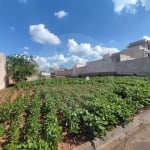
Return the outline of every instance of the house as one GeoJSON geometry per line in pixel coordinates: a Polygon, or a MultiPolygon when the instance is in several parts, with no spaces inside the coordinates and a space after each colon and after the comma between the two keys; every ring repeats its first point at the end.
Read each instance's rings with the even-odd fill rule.
{"type": "Polygon", "coordinates": [[[51,77],[61,77],[68,76],[72,76],[72,69],[62,68],[51,68],[51,77]]]}
{"type": "Polygon", "coordinates": [[[50,72],[41,71],[43,72],[39,73],[42,75],[40,76],[49,77],[50,77],[50,72]]]}

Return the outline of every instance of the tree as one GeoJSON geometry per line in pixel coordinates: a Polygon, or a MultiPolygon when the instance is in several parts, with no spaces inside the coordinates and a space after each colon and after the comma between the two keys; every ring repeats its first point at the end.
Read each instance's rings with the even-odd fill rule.
{"type": "Polygon", "coordinates": [[[7,62],[6,60],[7,68],[7,73],[9,77],[10,77],[16,82],[22,81],[27,79],[27,77],[31,76],[38,73],[38,66],[36,62],[34,60],[32,56],[20,55],[16,55],[14,56],[7,56],[7,62]]]}

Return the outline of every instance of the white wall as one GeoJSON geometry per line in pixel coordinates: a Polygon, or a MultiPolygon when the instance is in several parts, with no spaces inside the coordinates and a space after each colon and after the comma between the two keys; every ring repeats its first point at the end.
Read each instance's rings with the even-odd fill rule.
{"type": "Polygon", "coordinates": [[[116,62],[101,60],[88,63],[86,67],[76,68],[76,75],[74,73],[74,76],[84,75],[108,74],[128,75],[150,75],[150,58],[144,58],[140,59],[137,59],[125,61],[114,63],[116,62]]]}
{"type": "Polygon", "coordinates": [[[84,67],[76,68],[72,69],[74,70],[73,72],[73,76],[88,75],[104,74],[108,74],[106,73],[112,74],[114,73],[116,69],[115,68],[115,62],[114,62],[109,59],[105,60],[99,60],[87,63],[88,64],[84,67]]]}
{"type": "Polygon", "coordinates": [[[136,58],[133,58],[127,55],[121,54],[120,55],[120,61],[121,61],[134,60],[136,58]]]}
{"type": "Polygon", "coordinates": [[[0,53],[0,89],[4,89],[6,86],[6,59],[5,55],[0,53]]]}
{"type": "Polygon", "coordinates": [[[143,59],[138,59],[126,61],[122,62],[116,63],[116,73],[122,75],[135,75],[133,74],[138,75],[150,75],[150,58],[141,58],[143,59]]]}

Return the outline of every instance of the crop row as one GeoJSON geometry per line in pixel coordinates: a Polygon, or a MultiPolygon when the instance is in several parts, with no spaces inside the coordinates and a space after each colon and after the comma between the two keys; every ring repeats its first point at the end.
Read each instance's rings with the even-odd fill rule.
{"type": "Polygon", "coordinates": [[[37,81],[24,83],[24,81],[16,85],[16,88],[21,88],[27,92],[25,93],[30,93],[30,88],[34,91],[33,95],[28,94],[23,98],[20,94],[14,102],[7,101],[0,106],[0,131],[6,135],[7,135],[7,141],[4,147],[5,149],[10,150],[16,149],[49,150],[57,149],[58,144],[63,140],[63,135],[81,136],[81,135],[90,139],[105,136],[107,132],[116,126],[121,125],[123,126],[132,120],[132,116],[140,110],[150,106],[150,81],[149,77],[95,77],[87,81],[83,78],[63,78],[46,80],[44,79],[37,81]],[[7,122],[9,126],[5,131],[3,127],[7,122]]]}

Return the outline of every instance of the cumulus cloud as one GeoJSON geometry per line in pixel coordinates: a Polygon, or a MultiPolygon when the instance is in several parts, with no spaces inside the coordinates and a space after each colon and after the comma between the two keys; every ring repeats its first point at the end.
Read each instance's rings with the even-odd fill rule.
{"type": "Polygon", "coordinates": [[[47,29],[46,29],[44,24],[40,24],[36,25],[30,25],[29,28],[30,35],[31,35],[33,40],[36,42],[40,43],[41,44],[47,44],[45,43],[57,45],[61,43],[60,39],[53,33],[51,32],[47,29]]]}
{"type": "Polygon", "coordinates": [[[143,8],[144,7],[146,10],[150,10],[150,0],[141,0],[141,4],[143,8]]]}
{"type": "Polygon", "coordinates": [[[70,53],[84,58],[89,57],[93,58],[94,59],[98,59],[102,57],[102,55],[106,54],[107,53],[114,53],[120,51],[116,48],[109,48],[103,47],[99,45],[93,46],[89,43],[82,43],[78,44],[74,39],[69,39],[68,42],[67,47],[68,45],[68,49],[70,53]]]}
{"type": "Polygon", "coordinates": [[[59,19],[63,18],[69,14],[63,10],[60,11],[56,12],[55,11],[54,16],[55,16],[59,18],[59,19]]]}
{"type": "Polygon", "coordinates": [[[39,66],[41,70],[48,70],[50,68],[59,68],[64,65],[67,64],[72,64],[70,65],[79,64],[86,64],[87,61],[89,61],[81,57],[75,55],[67,56],[69,57],[65,56],[63,55],[65,54],[56,54],[56,55],[49,57],[44,57],[36,56],[34,59],[37,63],[39,66]]]}
{"type": "Polygon", "coordinates": [[[34,58],[35,62],[36,61],[39,66],[41,70],[46,68],[50,68],[51,66],[51,64],[49,62],[47,57],[43,57],[37,56],[35,57],[34,58]]]}
{"type": "Polygon", "coordinates": [[[72,65],[77,64],[85,64],[88,60],[79,56],[73,55],[68,56],[64,56],[64,54],[57,54],[53,56],[48,58],[48,59],[51,65],[52,64],[55,62],[55,64],[58,64],[55,66],[59,66],[59,67],[63,65],[70,64],[72,65]]]}
{"type": "Polygon", "coordinates": [[[86,64],[86,63],[88,60],[84,58],[78,56],[72,55],[68,60],[74,64],[86,64]]]}
{"type": "Polygon", "coordinates": [[[44,57],[36,56],[34,59],[37,63],[39,66],[41,70],[43,70],[51,68],[58,68],[62,65],[68,62],[69,60],[70,59],[66,57],[62,54],[56,54],[56,55],[49,57],[44,57]]]}
{"type": "Polygon", "coordinates": [[[41,69],[46,68],[57,68],[66,66],[71,67],[76,64],[86,64],[86,62],[91,61],[98,60],[96,59],[101,59],[104,54],[117,52],[120,51],[116,48],[112,48],[102,47],[101,45],[97,45],[93,46],[89,43],[79,43],[73,39],[68,39],[68,45],[67,43],[68,51],[65,53],[55,54],[55,55],[47,57],[43,57],[37,56],[35,60],[39,65],[41,69]]]}
{"type": "Polygon", "coordinates": [[[18,0],[19,2],[24,4],[27,3],[27,0],[18,0]]]}
{"type": "Polygon", "coordinates": [[[68,62],[68,58],[66,57],[62,54],[57,54],[49,58],[49,60],[55,61],[61,65],[68,62]]]}
{"type": "Polygon", "coordinates": [[[143,39],[149,41],[150,41],[150,37],[145,35],[144,37],[143,35],[143,39]]]}
{"type": "Polygon", "coordinates": [[[82,56],[87,56],[92,54],[93,56],[94,53],[93,48],[92,50],[91,44],[87,43],[83,43],[79,44],[73,39],[69,39],[68,42],[68,44],[69,52],[75,54],[82,56]]]}
{"type": "Polygon", "coordinates": [[[139,0],[113,0],[114,6],[114,11],[117,13],[119,13],[125,9],[126,11],[131,13],[135,13],[136,11],[137,4],[139,0]]]}
{"type": "Polygon", "coordinates": [[[149,10],[150,8],[150,0],[112,0],[114,4],[114,11],[119,14],[120,13],[124,10],[129,13],[135,14],[136,13],[139,6],[144,7],[145,10],[149,10]]]}

